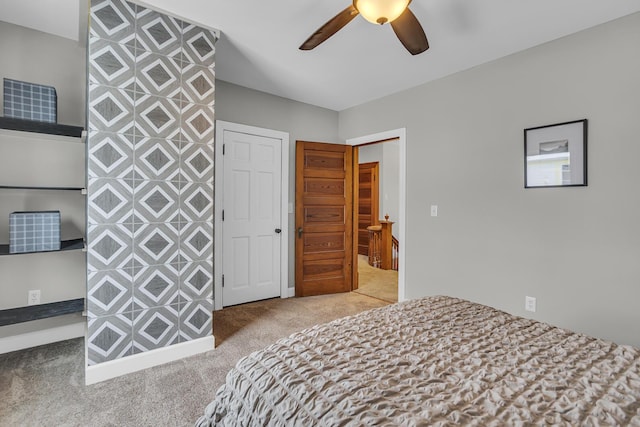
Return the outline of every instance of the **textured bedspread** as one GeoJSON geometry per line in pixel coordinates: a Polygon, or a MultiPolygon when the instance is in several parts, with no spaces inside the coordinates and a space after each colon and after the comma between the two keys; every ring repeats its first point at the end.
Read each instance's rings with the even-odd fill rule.
{"type": "Polygon", "coordinates": [[[534,321],[521,318],[488,307],[449,297],[429,297],[372,310],[297,333],[239,361],[198,422],[198,426],[274,425],[309,426],[400,425],[411,426],[442,425],[640,425],[640,350],[627,346],[620,346],[534,321]]]}

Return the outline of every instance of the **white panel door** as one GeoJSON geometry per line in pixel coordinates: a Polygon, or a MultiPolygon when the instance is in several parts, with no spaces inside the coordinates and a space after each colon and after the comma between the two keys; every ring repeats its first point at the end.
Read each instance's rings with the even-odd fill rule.
{"type": "Polygon", "coordinates": [[[224,147],[223,166],[224,170],[223,203],[224,210],[222,262],[224,279],[222,293],[224,306],[232,305],[280,296],[281,292],[280,267],[281,223],[281,159],[282,141],[279,139],[225,130],[223,136],[224,147]]]}

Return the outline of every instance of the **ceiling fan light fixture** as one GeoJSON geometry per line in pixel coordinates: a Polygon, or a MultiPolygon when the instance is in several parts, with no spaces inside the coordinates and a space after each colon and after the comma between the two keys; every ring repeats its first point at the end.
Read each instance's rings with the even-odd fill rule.
{"type": "Polygon", "coordinates": [[[412,0],[353,0],[353,5],[366,20],[372,23],[381,25],[388,22],[392,22],[402,14],[412,0]]]}

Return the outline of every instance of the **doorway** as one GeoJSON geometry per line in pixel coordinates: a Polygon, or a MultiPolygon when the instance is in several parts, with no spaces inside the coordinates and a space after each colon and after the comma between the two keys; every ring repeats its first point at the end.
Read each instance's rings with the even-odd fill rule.
{"type": "Polygon", "coordinates": [[[214,310],[227,306],[269,298],[288,297],[288,171],[289,137],[287,133],[217,120],[215,146],[215,196],[214,301],[214,310]]]}
{"type": "Polygon", "coordinates": [[[359,239],[357,267],[358,271],[358,287],[355,292],[393,303],[398,301],[398,234],[400,224],[399,211],[399,146],[397,138],[353,147],[357,151],[359,180],[356,185],[359,198],[358,207],[358,227],[359,239]]]}
{"type": "MultiPolygon", "coordinates": [[[[398,207],[397,216],[397,220],[398,224],[397,228],[398,250],[400,255],[398,259],[397,278],[397,301],[403,301],[407,298],[406,294],[405,277],[406,251],[406,163],[406,128],[402,128],[364,136],[347,140],[346,144],[354,147],[362,147],[369,144],[380,143],[387,141],[397,140],[398,148],[398,198],[397,203],[398,207]]],[[[357,258],[354,263],[354,270],[361,261],[357,258]]],[[[380,215],[385,215],[385,212],[380,212],[380,215]]]]}

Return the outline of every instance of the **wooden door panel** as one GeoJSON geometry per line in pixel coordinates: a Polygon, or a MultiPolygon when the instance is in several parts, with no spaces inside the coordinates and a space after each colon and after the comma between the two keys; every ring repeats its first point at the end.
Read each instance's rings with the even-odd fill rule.
{"type": "Polygon", "coordinates": [[[310,254],[326,253],[339,251],[344,253],[345,247],[345,233],[341,231],[331,232],[324,231],[319,233],[312,233],[308,232],[303,235],[303,252],[305,255],[310,254]]]}
{"type": "Polygon", "coordinates": [[[296,151],[296,296],[305,296],[350,291],[352,286],[351,270],[353,255],[352,147],[343,145],[303,142],[297,141],[296,151]]]}
{"type": "Polygon", "coordinates": [[[310,280],[306,280],[303,284],[306,293],[301,296],[307,296],[322,295],[327,294],[326,289],[334,289],[331,293],[350,292],[352,288],[345,285],[344,279],[340,278],[338,279],[323,279],[314,281],[310,280]]]}
{"type": "Polygon", "coordinates": [[[344,279],[345,276],[350,274],[346,260],[338,258],[332,258],[328,259],[308,260],[303,263],[304,279],[303,285],[306,295],[312,295],[325,294],[327,288],[334,289],[334,292],[349,292],[352,288],[344,279]]]}
{"type": "Polygon", "coordinates": [[[358,254],[364,255],[368,255],[369,237],[368,232],[366,228],[371,225],[376,225],[379,220],[379,182],[379,162],[372,162],[368,163],[359,164],[358,184],[358,254]]]}
{"type": "Polygon", "coordinates": [[[305,262],[303,266],[305,277],[309,280],[340,279],[344,273],[345,264],[343,260],[331,259],[327,260],[322,259],[318,260],[310,260],[305,262]]]}
{"type": "Polygon", "coordinates": [[[371,206],[370,199],[360,199],[362,203],[363,202],[369,202],[369,204],[364,206],[359,207],[359,218],[361,218],[365,221],[369,222],[369,224],[367,225],[373,225],[370,223],[371,221],[371,217],[373,210],[371,206]]]}
{"type": "Polygon", "coordinates": [[[309,150],[304,153],[304,168],[308,171],[313,169],[317,169],[323,172],[323,173],[330,170],[336,171],[340,173],[345,171],[345,160],[344,155],[340,152],[332,152],[325,150],[309,150]]]}
{"type": "Polygon", "coordinates": [[[326,178],[310,177],[304,179],[304,196],[331,196],[329,195],[345,197],[345,188],[344,177],[331,179],[332,178],[326,178]]]}
{"type": "Polygon", "coordinates": [[[303,221],[305,225],[317,223],[328,224],[344,224],[345,216],[344,206],[305,206],[304,213],[304,217],[303,221]]]}
{"type": "Polygon", "coordinates": [[[365,199],[369,200],[369,204],[371,200],[371,195],[372,191],[371,188],[360,188],[359,193],[360,200],[365,199]]]}

